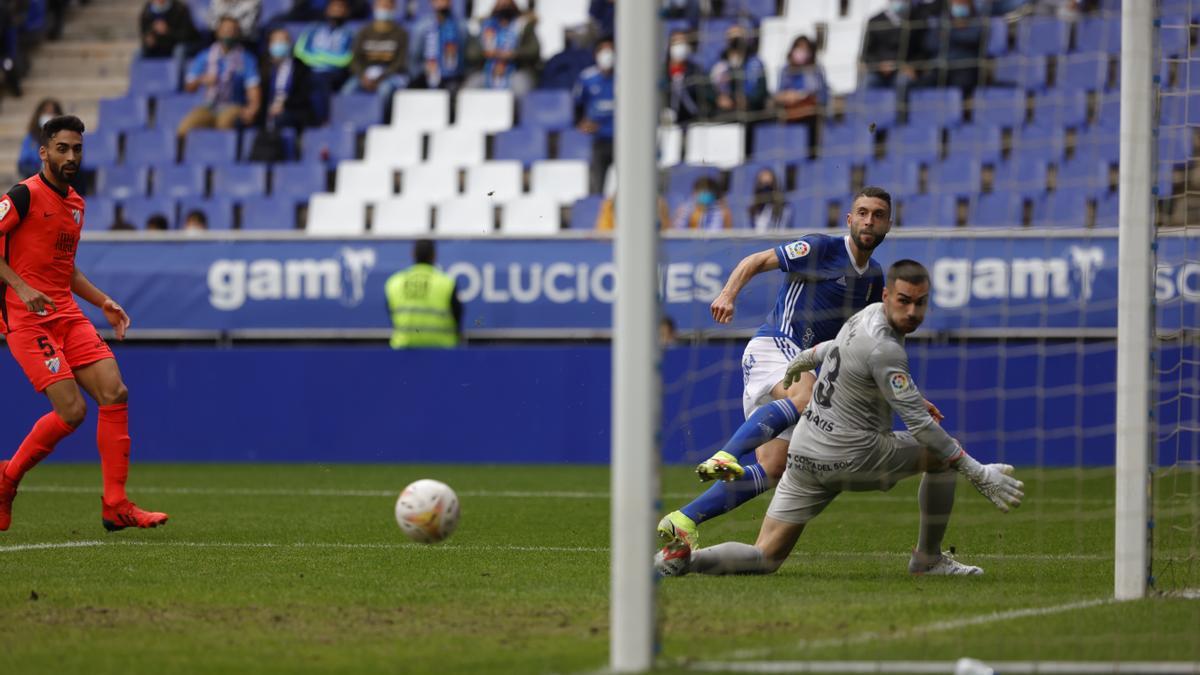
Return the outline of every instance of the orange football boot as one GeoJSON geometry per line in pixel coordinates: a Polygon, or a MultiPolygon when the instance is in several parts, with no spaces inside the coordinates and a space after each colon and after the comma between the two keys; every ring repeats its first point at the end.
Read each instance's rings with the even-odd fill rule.
{"type": "Polygon", "coordinates": [[[122,530],[127,527],[150,528],[165,524],[169,518],[167,513],[145,511],[138,507],[132,502],[127,499],[118,504],[111,506],[102,502],[102,523],[105,529],[111,532],[122,530]]]}

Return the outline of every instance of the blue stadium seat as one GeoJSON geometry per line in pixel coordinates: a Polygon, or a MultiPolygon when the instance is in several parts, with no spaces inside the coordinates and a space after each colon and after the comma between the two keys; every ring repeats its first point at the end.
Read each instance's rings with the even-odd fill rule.
{"type": "Polygon", "coordinates": [[[962,93],[960,89],[954,88],[939,89],[935,88],[911,90],[909,96],[908,124],[912,126],[931,126],[942,127],[958,125],[962,119],[962,93]]]}
{"type": "Polygon", "coordinates": [[[492,159],[499,160],[514,160],[521,161],[525,167],[529,168],[532,162],[549,158],[548,134],[544,129],[528,127],[517,127],[494,135],[492,150],[492,159]]]}
{"type": "Polygon", "coordinates": [[[1200,126],[1200,92],[1189,94],[1186,117],[1186,124],[1192,126],[1200,126]]]}
{"type": "Polygon", "coordinates": [[[978,158],[967,156],[950,156],[941,162],[930,166],[928,173],[928,185],[934,186],[934,191],[943,194],[968,195],[979,192],[981,185],[981,163],[978,158]]]}
{"type": "Polygon", "coordinates": [[[184,118],[194,109],[204,103],[204,95],[200,93],[182,93],[156,97],[154,124],[156,128],[169,130],[175,132],[184,118]]]}
{"type": "Polygon", "coordinates": [[[1013,193],[1024,195],[1044,193],[1047,189],[1048,181],[1048,163],[1046,159],[1035,154],[1014,152],[1008,160],[995,165],[993,180],[993,191],[1013,193]]]}
{"type": "Polygon", "coordinates": [[[590,162],[592,157],[594,137],[574,129],[567,129],[559,132],[556,159],[570,159],[590,162]]]}
{"type": "Polygon", "coordinates": [[[1096,202],[1094,227],[1099,228],[1116,228],[1119,224],[1119,195],[1116,191],[1102,196],[1096,202]]]}
{"type": "MultiPolygon", "coordinates": [[[[296,161],[298,157],[298,144],[296,130],[290,127],[280,130],[280,135],[283,140],[285,157],[283,161],[296,161]]],[[[257,128],[246,128],[241,131],[238,156],[240,161],[250,161],[250,156],[258,132],[257,128]]]]}
{"type": "Polygon", "coordinates": [[[176,221],[176,217],[174,201],[169,199],[158,197],[135,197],[121,200],[123,219],[140,230],[146,229],[146,222],[152,215],[161,215],[165,217],[168,223],[168,229],[174,229],[176,221]]]}
{"type": "Polygon", "coordinates": [[[843,158],[858,163],[870,158],[874,153],[875,136],[870,130],[868,126],[856,124],[825,124],[820,135],[821,149],[820,155],[825,158],[843,158]]]}
{"type": "Polygon", "coordinates": [[[725,4],[725,13],[730,16],[749,16],[757,22],[764,18],[776,16],[778,12],[776,0],[728,0],[725,4]]]}
{"type": "Polygon", "coordinates": [[[692,195],[694,182],[702,177],[708,177],[720,184],[721,172],[719,168],[708,166],[700,166],[681,164],[669,168],[666,191],[666,198],[670,209],[673,213],[675,208],[688,199],[692,195]]]}
{"type": "Polygon", "coordinates": [[[95,196],[88,196],[85,205],[84,227],[89,231],[95,231],[110,230],[115,221],[116,211],[114,200],[105,197],[95,196]]]}
{"type": "Polygon", "coordinates": [[[866,184],[880,186],[895,194],[913,194],[919,191],[920,162],[904,157],[890,157],[884,160],[866,163],[864,180],[866,184]]]}
{"type": "Polygon", "coordinates": [[[1120,99],[1118,94],[1112,94],[1097,98],[1096,118],[1093,122],[1095,126],[1111,131],[1119,131],[1120,117],[1120,99]]]}
{"type": "Polygon", "coordinates": [[[1060,89],[1091,91],[1103,91],[1108,89],[1110,57],[1106,54],[1087,53],[1064,56],[1058,59],[1058,67],[1057,84],[1060,89]]]}
{"type": "Polygon", "coordinates": [[[357,141],[355,129],[351,126],[331,126],[306,130],[301,138],[302,162],[323,162],[327,164],[334,164],[345,159],[353,159],[357,157],[357,141]]]}
{"type": "Polygon", "coordinates": [[[1103,53],[1116,55],[1120,53],[1121,39],[1120,17],[1111,15],[1107,16],[1103,15],[1081,18],[1076,27],[1076,50],[1081,53],[1103,53]]]}
{"type": "Polygon", "coordinates": [[[100,195],[120,200],[147,195],[147,172],[144,167],[114,166],[102,167],[97,173],[97,191],[100,195]]]}
{"type": "Polygon", "coordinates": [[[750,208],[753,200],[742,198],[727,197],[727,205],[730,210],[732,229],[739,230],[745,230],[754,228],[750,218],[750,208]]]}
{"type": "Polygon", "coordinates": [[[888,134],[888,158],[901,158],[925,162],[932,162],[937,161],[941,153],[941,130],[937,127],[906,126],[893,129],[888,134]]]}
{"type": "Polygon", "coordinates": [[[137,96],[127,96],[120,98],[113,98],[103,99],[99,102],[98,129],[107,132],[116,132],[144,128],[148,122],[148,102],[145,97],[137,96]]]}
{"type": "Polygon", "coordinates": [[[87,133],[82,168],[89,170],[118,163],[119,159],[120,132],[102,130],[92,133],[87,133]]]}
{"type": "Polygon", "coordinates": [[[1002,17],[996,17],[988,19],[986,55],[990,57],[1004,56],[1008,51],[1008,47],[1009,31],[1007,22],[1002,17]]]}
{"type": "Polygon", "coordinates": [[[267,195],[267,168],[265,164],[254,164],[222,164],[213,166],[212,183],[212,193],[214,197],[238,199],[267,195]]]}
{"type": "Polygon", "coordinates": [[[232,130],[206,129],[202,128],[191,130],[185,138],[183,155],[182,159],[186,162],[212,164],[234,162],[237,156],[237,132],[232,130]]]}
{"type": "Polygon", "coordinates": [[[154,187],[153,192],[154,196],[175,199],[187,197],[203,197],[206,192],[206,167],[201,164],[165,164],[154,167],[153,176],[154,187]]]}
{"type": "Polygon", "coordinates": [[[1110,166],[1107,162],[1098,161],[1096,156],[1088,154],[1077,154],[1072,159],[1059,165],[1056,182],[1056,190],[1076,192],[1091,197],[1108,191],[1110,166]]]}
{"type": "Polygon", "coordinates": [[[232,200],[221,198],[186,198],[179,201],[179,221],[181,225],[186,219],[188,214],[196,209],[206,214],[208,230],[224,231],[233,229],[233,204],[232,200]]]}
{"type": "Polygon", "coordinates": [[[792,227],[807,231],[828,228],[828,202],[824,196],[799,194],[800,195],[789,195],[788,202],[792,209],[792,227]]]}
{"type": "Polygon", "coordinates": [[[261,196],[246,199],[241,202],[241,218],[240,222],[242,230],[253,230],[286,231],[296,229],[296,213],[297,201],[287,197],[268,197],[261,196]]]}
{"type": "Polygon", "coordinates": [[[590,195],[576,201],[572,207],[568,228],[575,230],[589,230],[594,229],[604,198],[599,195],[590,195]]]}
{"type": "Polygon", "coordinates": [[[1167,95],[1165,91],[1160,98],[1159,124],[1163,126],[1178,126],[1186,123],[1187,115],[1188,99],[1187,95],[1180,93],[1167,95]]]}
{"type": "Polygon", "coordinates": [[[957,200],[955,196],[946,194],[930,195],[918,195],[909,195],[900,201],[900,211],[899,224],[905,228],[955,227],[957,218],[957,200]]]}
{"type": "Polygon", "coordinates": [[[1070,30],[1070,24],[1053,17],[1030,16],[1023,19],[1017,24],[1017,48],[1021,54],[1041,56],[1061,54],[1066,52],[1069,44],[1070,30]]]}
{"type": "Polygon", "coordinates": [[[809,137],[808,127],[801,125],[786,125],[770,123],[756,125],[752,129],[752,149],[751,158],[756,160],[795,161],[807,158],[809,151],[809,137]]]}
{"type": "Polygon", "coordinates": [[[732,20],[725,18],[710,18],[701,20],[698,33],[699,39],[694,59],[707,73],[719,59],[726,46],[727,42],[725,34],[729,27],[736,23],[732,20]]]}
{"type": "Polygon", "coordinates": [[[1173,14],[1163,11],[1160,15],[1160,25],[1158,29],[1159,45],[1163,57],[1170,58],[1186,57],[1188,53],[1190,27],[1188,18],[1183,15],[1173,14]]]}
{"type": "MultiPolygon", "coordinates": [[[[412,13],[409,18],[425,17],[434,13],[430,0],[417,0],[412,6],[412,13]]],[[[451,5],[452,12],[458,16],[463,17],[467,16],[467,0],[452,0],[451,5]]]]}
{"type": "Polygon", "coordinates": [[[1091,195],[1081,191],[1059,189],[1045,195],[1041,199],[1034,202],[1032,225],[1039,228],[1050,227],[1070,227],[1074,228],[1085,227],[1086,221],[1088,200],[1091,195]]]}
{"type": "Polygon", "coordinates": [[[982,124],[1013,128],[1021,126],[1024,122],[1026,115],[1026,95],[1023,90],[1009,87],[980,87],[975,90],[974,97],[973,120],[975,124],[982,124]]]}
{"type": "Polygon", "coordinates": [[[124,162],[129,165],[138,166],[174,162],[176,158],[176,152],[177,138],[173,130],[161,129],[144,129],[126,132],[125,143],[124,162]]]}
{"type": "Polygon", "coordinates": [[[323,164],[308,162],[301,163],[275,164],[272,169],[272,186],[271,195],[278,197],[289,197],[296,201],[307,201],[312,194],[327,191],[327,169],[323,164]]]}
{"type": "Polygon", "coordinates": [[[1120,149],[1119,136],[1102,129],[1092,128],[1078,135],[1076,143],[1076,155],[1085,154],[1096,157],[1096,160],[1114,164],[1118,162],[1120,149]]]}
{"type": "Polygon", "coordinates": [[[384,115],[384,102],[382,98],[374,94],[348,94],[333,96],[332,101],[330,124],[335,127],[346,125],[352,126],[359,131],[364,130],[369,126],[382,123],[384,115]]]}
{"type": "Polygon", "coordinates": [[[1065,133],[1062,128],[1051,126],[1028,126],[1013,131],[1012,143],[1014,155],[1037,156],[1049,162],[1057,162],[1064,156],[1065,148],[1065,133]]]}
{"type": "Polygon", "coordinates": [[[759,161],[751,161],[734,167],[730,172],[728,194],[732,198],[739,198],[748,199],[754,195],[758,172],[763,169],[769,169],[774,173],[777,187],[782,190],[786,190],[786,179],[787,165],[781,162],[759,161]]]}
{"type": "Polygon", "coordinates": [[[1000,127],[979,124],[977,123],[951,129],[948,135],[948,157],[959,156],[971,157],[983,162],[992,162],[999,159],[1002,153],[1002,136],[1000,127]]]}
{"type": "Polygon", "coordinates": [[[831,158],[821,158],[811,162],[801,165],[796,185],[793,191],[803,195],[816,195],[826,198],[842,198],[850,191],[852,167],[851,163],[843,159],[831,158]]]}
{"type": "Polygon", "coordinates": [[[521,98],[519,105],[520,118],[519,123],[521,127],[535,128],[556,131],[572,128],[574,124],[574,103],[570,92],[561,90],[536,90],[530,92],[521,98]]]}
{"type": "Polygon", "coordinates": [[[1087,120],[1087,94],[1083,91],[1075,91],[1056,90],[1035,96],[1034,103],[1033,124],[1040,126],[1053,126],[1061,128],[1083,126],[1087,120]]]}
{"type": "Polygon", "coordinates": [[[173,93],[177,91],[179,86],[179,65],[172,59],[137,59],[130,66],[129,94],[153,95],[173,93]]]}
{"type": "Polygon", "coordinates": [[[856,124],[866,128],[873,124],[878,129],[887,129],[893,127],[897,121],[897,101],[896,92],[891,89],[873,89],[861,88],[846,98],[846,119],[848,124],[856,124]]]}
{"type": "Polygon", "coordinates": [[[972,227],[1020,227],[1023,223],[1023,215],[1024,203],[1026,198],[1023,194],[1014,192],[994,192],[977,195],[972,201],[969,214],[968,225],[972,227]]]}
{"type": "Polygon", "coordinates": [[[1047,61],[1045,57],[1033,57],[1022,55],[1009,55],[995,59],[994,78],[997,84],[1009,85],[1028,90],[1040,90],[1045,88],[1047,84],[1047,61]]]}
{"type": "Polygon", "coordinates": [[[1192,158],[1193,138],[1193,130],[1185,127],[1159,129],[1158,144],[1158,158],[1159,162],[1182,163],[1187,162],[1192,158]]]}

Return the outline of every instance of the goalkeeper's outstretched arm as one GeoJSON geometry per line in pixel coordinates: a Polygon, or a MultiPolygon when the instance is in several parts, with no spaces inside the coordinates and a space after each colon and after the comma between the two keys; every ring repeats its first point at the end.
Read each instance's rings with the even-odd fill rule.
{"type": "Polygon", "coordinates": [[[716,322],[726,324],[733,320],[735,302],[739,293],[752,278],[760,273],[772,270],[779,269],[779,262],[774,249],[769,249],[744,257],[731,273],[724,287],[712,304],[710,308],[713,318],[716,322]]]}

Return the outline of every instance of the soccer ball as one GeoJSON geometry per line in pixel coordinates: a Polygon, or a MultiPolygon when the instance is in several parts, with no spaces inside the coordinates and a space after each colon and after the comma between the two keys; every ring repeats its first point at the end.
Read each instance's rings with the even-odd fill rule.
{"type": "Polygon", "coordinates": [[[414,482],[407,486],[400,495],[395,506],[395,517],[403,533],[412,540],[421,543],[435,543],[443,540],[452,534],[457,525],[459,516],[459,504],[457,496],[449,486],[439,481],[430,479],[423,479],[414,482]]]}

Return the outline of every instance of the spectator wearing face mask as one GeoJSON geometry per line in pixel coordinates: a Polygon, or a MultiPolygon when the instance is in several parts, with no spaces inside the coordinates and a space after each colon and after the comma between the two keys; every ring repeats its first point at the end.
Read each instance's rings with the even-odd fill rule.
{"type": "Polygon", "coordinates": [[[761,232],[788,229],[794,226],[791,206],[784,199],[784,193],[779,187],[775,174],[771,169],[763,168],[757,173],[756,178],[754,199],[750,211],[751,222],[754,229],[761,232]]]}
{"type": "Polygon", "coordinates": [[[781,71],[775,99],[782,120],[786,122],[812,122],[818,117],[828,98],[828,90],[823,73],[816,60],[814,44],[808,37],[802,35],[795,39],[789,52],[786,66],[781,71]]]}
{"type": "Polygon", "coordinates": [[[468,45],[468,63],[480,69],[468,77],[465,86],[469,88],[511,89],[518,98],[533,89],[536,79],[536,69],[540,62],[540,46],[534,27],[534,22],[523,17],[514,0],[496,0],[492,14],[481,23],[479,37],[471,40],[468,45]]]}
{"type": "Polygon", "coordinates": [[[141,57],[146,58],[168,58],[175,56],[177,52],[181,55],[192,45],[200,40],[192,20],[189,8],[178,0],[150,0],[143,8],[139,20],[141,39],[141,57]]]}
{"type": "Polygon", "coordinates": [[[433,13],[423,18],[414,28],[410,59],[416,86],[425,88],[457,90],[461,85],[464,75],[465,56],[468,32],[464,21],[452,13],[451,0],[432,0],[433,13]]]}
{"type": "Polygon", "coordinates": [[[601,38],[594,47],[595,66],[584,70],[575,86],[574,96],[578,119],[577,129],[593,136],[593,148],[590,172],[590,190],[593,195],[602,193],[606,173],[613,160],[613,145],[615,114],[615,56],[614,43],[611,38],[601,38]]]}
{"type": "Polygon", "coordinates": [[[299,36],[294,47],[294,56],[312,71],[317,82],[328,92],[335,92],[343,85],[349,74],[348,68],[352,60],[352,45],[354,38],[353,30],[346,25],[349,18],[350,8],[346,0],[329,0],[325,10],[325,21],[306,28],[299,36]]]}
{"type": "MultiPolygon", "coordinates": [[[[268,131],[280,131],[286,128],[291,128],[297,131],[315,125],[320,121],[314,116],[313,99],[316,94],[311,71],[306,65],[293,57],[289,32],[282,28],[275,28],[268,34],[267,67],[263,73],[263,80],[267,100],[263,120],[263,130],[268,131]]],[[[262,159],[256,161],[279,161],[262,159]]]]}
{"type": "Polygon", "coordinates": [[[723,196],[719,193],[716,181],[706,176],[702,176],[695,181],[692,196],[677,208],[672,221],[672,229],[711,230],[725,230],[732,228],[732,214],[723,196]]]}
{"type": "Polygon", "coordinates": [[[919,54],[922,47],[914,43],[909,18],[909,0],[890,0],[886,9],[872,17],[868,22],[864,42],[862,63],[865,70],[865,80],[869,88],[896,88],[903,91],[916,80],[917,74],[912,64],[912,60],[924,60],[919,54]]]}
{"type": "Polygon", "coordinates": [[[31,117],[25,138],[23,139],[18,159],[18,173],[22,178],[32,176],[41,171],[42,163],[39,152],[42,136],[41,131],[44,124],[54,117],[62,115],[64,111],[60,103],[56,99],[46,98],[39,102],[35,108],[31,117]]]}
{"type": "Polygon", "coordinates": [[[711,80],[716,94],[716,107],[720,114],[740,120],[764,110],[768,97],[768,91],[764,65],[757,55],[753,53],[745,29],[739,26],[731,26],[726,33],[727,43],[720,60],[712,67],[711,80]]]}
{"type": "Polygon", "coordinates": [[[408,33],[395,19],[395,0],[375,0],[373,21],[359,32],[353,43],[350,76],[342,90],[342,94],[361,93],[376,93],[389,102],[393,92],[407,87],[409,82],[407,58],[408,54],[408,33]]]}
{"type": "Polygon", "coordinates": [[[694,120],[706,118],[711,112],[711,91],[707,77],[701,68],[691,59],[692,51],[687,33],[679,30],[670,34],[665,76],[661,86],[665,99],[665,109],[673,123],[685,126],[694,120]]]}
{"type": "Polygon", "coordinates": [[[929,28],[924,32],[926,52],[935,55],[935,68],[929,76],[936,78],[931,84],[962,89],[965,98],[972,93],[979,80],[979,66],[984,56],[984,40],[982,20],[977,16],[971,0],[949,0],[938,15],[934,16],[928,23],[929,28]]]}
{"type": "Polygon", "coordinates": [[[185,90],[189,92],[203,91],[205,98],[204,104],[192,110],[180,123],[178,134],[184,137],[191,129],[200,127],[230,129],[240,124],[251,125],[258,116],[261,103],[260,75],[256,58],[241,46],[239,24],[231,17],[225,17],[218,25],[217,40],[212,46],[196,55],[188,69],[185,80],[185,90]]]}

